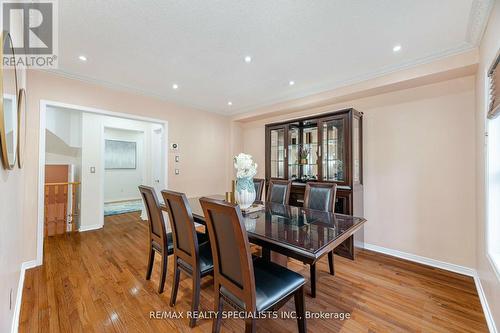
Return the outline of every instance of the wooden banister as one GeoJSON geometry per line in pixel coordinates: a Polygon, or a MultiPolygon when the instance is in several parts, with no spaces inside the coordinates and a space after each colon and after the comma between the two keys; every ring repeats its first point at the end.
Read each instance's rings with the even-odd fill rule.
{"type": "MultiPolygon", "coordinates": [[[[64,215],[69,218],[71,225],[71,232],[75,231],[74,217],[78,215],[76,204],[76,192],[79,185],[81,185],[81,182],[59,182],[55,183],[45,183],[45,198],[46,196],[45,205],[45,211],[47,212],[49,203],[48,198],[50,189],[53,188],[55,195],[58,195],[62,189],[63,196],[66,198],[66,203],[67,201],[68,190],[71,186],[71,210],[68,212],[66,211],[67,207],[65,207],[64,211],[64,215]]],[[[47,213],[45,217],[45,226],[47,226],[47,213]]]]}
{"type": "Polygon", "coordinates": [[[80,182],[63,182],[59,183],[45,183],[45,186],[53,186],[70,185],[79,185],[82,183],[80,182]]]}

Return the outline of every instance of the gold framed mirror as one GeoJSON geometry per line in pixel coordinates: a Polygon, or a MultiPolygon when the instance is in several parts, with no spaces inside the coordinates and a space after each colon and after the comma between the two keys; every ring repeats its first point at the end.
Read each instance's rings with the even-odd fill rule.
{"type": "Polygon", "coordinates": [[[3,167],[10,170],[14,168],[16,164],[18,139],[18,125],[19,127],[17,100],[18,100],[17,77],[12,39],[9,33],[4,31],[1,36],[2,40],[2,47],[0,54],[2,61],[0,68],[0,91],[2,92],[0,95],[0,143],[3,167]],[[3,66],[6,61],[13,66],[3,66]]]}
{"type": "Polygon", "coordinates": [[[18,135],[17,160],[19,168],[23,168],[24,162],[24,155],[26,140],[26,125],[27,103],[26,92],[24,88],[20,88],[18,96],[18,135]]]}

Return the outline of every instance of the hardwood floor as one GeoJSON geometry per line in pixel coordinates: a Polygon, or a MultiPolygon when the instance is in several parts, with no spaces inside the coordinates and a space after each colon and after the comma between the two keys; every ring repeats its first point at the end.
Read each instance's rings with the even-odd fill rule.
{"type": "MultiPolygon", "coordinates": [[[[159,295],[157,291],[159,264],[157,260],[151,281],[145,281],[147,258],[147,225],[139,220],[138,214],[132,213],[107,217],[103,230],[50,237],[45,243],[44,265],[27,271],[25,281],[19,332],[211,332],[211,319],[201,319],[192,331],[188,326],[189,319],[150,319],[150,311],[186,311],[190,310],[191,290],[191,280],[182,275],[176,307],[169,307],[172,272],[171,258],[164,294],[159,295]]],[[[336,276],[329,275],[326,257],[318,266],[318,291],[316,300],[306,296],[306,311],[349,312],[351,319],[308,319],[307,323],[309,332],[471,332],[487,332],[486,323],[472,278],[409,262],[369,251],[359,251],[355,262],[335,256],[336,276]]],[[[258,320],[258,332],[297,332],[296,321],[292,319],[258,320]]],[[[213,307],[212,277],[203,278],[200,311],[211,311],[213,307]]],[[[224,332],[244,331],[244,320],[224,319],[222,328],[224,332]]],[[[307,277],[309,273],[308,267],[292,260],[289,267],[307,277]]],[[[281,311],[294,311],[293,299],[281,311]]]]}

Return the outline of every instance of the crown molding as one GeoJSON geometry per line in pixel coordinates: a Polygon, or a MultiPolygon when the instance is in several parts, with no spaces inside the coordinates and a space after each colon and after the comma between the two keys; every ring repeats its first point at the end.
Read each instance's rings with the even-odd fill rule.
{"type": "Polygon", "coordinates": [[[259,112],[259,116],[272,112],[266,109],[276,109],[277,112],[282,107],[282,103],[297,101],[310,97],[333,93],[337,90],[376,79],[406,70],[410,70],[419,66],[427,65],[447,58],[461,55],[465,56],[469,53],[478,49],[467,43],[464,43],[456,48],[450,49],[424,57],[408,61],[404,63],[386,67],[368,74],[339,82],[336,84],[325,84],[321,86],[313,88],[312,91],[306,92],[299,95],[278,98],[248,107],[235,110],[231,113],[233,120],[240,120],[245,119],[247,114],[252,116],[259,112]]]}
{"type": "Polygon", "coordinates": [[[495,0],[474,0],[471,7],[466,35],[466,42],[475,47],[479,46],[481,40],[487,25],[488,19],[490,15],[492,9],[494,5],[495,0]]]}
{"type": "Polygon", "coordinates": [[[103,87],[118,91],[119,92],[124,92],[151,98],[183,108],[188,108],[196,111],[213,113],[225,116],[230,116],[226,113],[218,110],[208,110],[203,106],[192,103],[186,103],[175,101],[169,96],[159,94],[127,85],[94,78],[82,75],[75,74],[59,69],[29,69],[32,70],[39,71],[78,81],[103,87]]]}

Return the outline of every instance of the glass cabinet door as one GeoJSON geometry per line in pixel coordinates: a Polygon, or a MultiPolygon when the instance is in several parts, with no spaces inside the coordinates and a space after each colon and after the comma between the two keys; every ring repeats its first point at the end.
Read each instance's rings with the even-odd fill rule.
{"type": "Polygon", "coordinates": [[[288,179],[294,180],[300,178],[299,152],[300,146],[300,130],[298,126],[290,125],[288,131],[288,179]]]}
{"type": "Polygon", "coordinates": [[[299,162],[302,168],[302,180],[318,180],[318,126],[312,126],[304,127],[302,131],[302,143],[301,148],[299,151],[299,162]]]}
{"type": "Polygon", "coordinates": [[[324,181],[334,181],[343,182],[346,180],[345,169],[345,150],[344,133],[345,129],[344,118],[339,119],[335,119],[322,122],[322,137],[323,135],[322,146],[323,151],[322,154],[322,177],[324,181]]]}
{"type": "Polygon", "coordinates": [[[270,168],[272,178],[285,178],[285,159],[286,155],[285,150],[285,128],[279,128],[277,129],[270,129],[270,168]]]}
{"type": "Polygon", "coordinates": [[[352,133],[353,137],[352,141],[353,157],[353,184],[362,184],[362,163],[361,156],[362,152],[361,143],[362,138],[361,135],[361,121],[359,117],[355,116],[353,118],[353,128],[352,133]]]}

